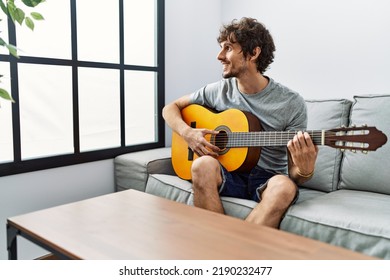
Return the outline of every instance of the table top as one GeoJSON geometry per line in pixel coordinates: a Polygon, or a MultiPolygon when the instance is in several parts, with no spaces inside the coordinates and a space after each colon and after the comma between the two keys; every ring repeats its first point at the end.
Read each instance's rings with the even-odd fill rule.
{"type": "Polygon", "coordinates": [[[371,257],[345,249],[282,231],[249,223],[239,219],[215,213],[134,190],[128,190],[34,212],[14,217],[8,219],[8,224],[66,256],[73,259],[99,259],[103,260],[136,259],[179,259],[190,260],[201,259],[205,260],[218,259],[266,259],[270,260],[301,259],[371,259],[371,257]]]}

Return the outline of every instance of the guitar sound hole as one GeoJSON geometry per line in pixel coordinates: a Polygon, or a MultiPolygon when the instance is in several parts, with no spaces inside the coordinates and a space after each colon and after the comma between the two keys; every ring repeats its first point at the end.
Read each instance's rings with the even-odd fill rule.
{"type": "Polygon", "coordinates": [[[215,137],[214,141],[215,143],[213,144],[222,150],[226,149],[227,144],[228,140],[228,136],[226,131],[219,131],[219,132],[215,137]]]}

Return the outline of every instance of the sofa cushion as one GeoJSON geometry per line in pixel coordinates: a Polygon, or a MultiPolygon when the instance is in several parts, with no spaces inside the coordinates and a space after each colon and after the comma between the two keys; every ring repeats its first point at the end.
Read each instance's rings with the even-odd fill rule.
{"type": "Polygon", "coordinates": [[[170,148],[158,148],[137,152],[129,153],[118,156],[114,159],[115,177],[115,183],[116,191],[120,191],[130,189],[135,189],[141,191],[145,191],[146,184],[149,174],[159,171],[164,171],[171,172],[172,168],[170,162],[171,152],[170,148]]]}
{"type": "Polygon", "coordinates": [[[290,207],[282,221],[280,228],[284,230],[332,244],[381,258],[390,259],[390,223],[384,222],[389,220],[390,214],[390,196],[376,193],[347,190],[340,190],[303,201],[290,207]]]}
{"type": "MultiPolygon", "coordinates": [[[[369,152],[366,154],[359,152],[354,153],[350,152],[345,152],[341,166],[341,179],[339,188],[377,192],[379,193],[390,194],[390,172],[384,172],[384,168],[390,166],[390,143],[387,143],[375,152],[369,152]]],[[[381,96],[355,96],[350,118],[352,124],[374,126],[385,133],[389,138],[390,132],[390,95],[383,95],[381,96]]]]}
{"type": "Polygon", "coordinates": [[[161,174],[151,174],[148,179],[146,186],[145,192],[161,197],[165,198],[186,204],[193,204],[192,201],[193,200],[191,195],[192,189],[192,185],[190,182],[183,180],[176,176],[161,174]]]}
{"type": "MultiPolygon", "coordinates": [[[[306,102],[308,113],[308,130],[313,130],[330,129],[348,125],[348,121],[350,109],[352,103],[350,100],[342,99],[338,99],[336,100],[307,100],[306,102]]],[[[326,146],[319,146],[319,151],[315,167],[315,172],[313,177],[303,185],[304,187],[326,192],[329,192],[337,189],[339,178],[339,171],[342,155],[342,153],[337,149],[326,146]]]]}
{"type": "Polygon", "coordinates": [[[226,216],[227,215],[242,219],[245,219],[253,209],[258,203],[254,201],[250,200],[243,199],[231,197],[222,196],[221,199],[226,216]]]}
{"type": "MultiPolygon", "coordinates": [[[[193,205],[193,199],[192,184],[188,181],[178,178],[180,177],[163,174],[151,174],[146,185],[145,192],[172,200],[190,205],[193,205]]],[[[254,201],[250,200],[222,196],[221,200],[224,208],[225,214],[231,216],[242,219],[245,219],[247,216],[258,203],[254,201]]],[[[297,203],[320,196],[326,194],[323,192],[305,188],[300,188],[300,191],[297,203]]]]}
{"type": "Polygon", "coordinates": [[[316,197],[321,196],[326,194],[327,192],[320,191],[308,188],[303,187],[299,187],[299,193],[297,201],[296,200],[295,204],[298,204],[306,200],[313,199],[316,197]]]}
{"type": "MultiPolygon", "coordinates": [[[[176,176],[161,174],[151,174],[146,185],[145,192],[172,200],[190,205],[193,205],[192,185],[189,181],[183,180],[176,176]]],[[[249,200],[235,198],[229,197],[220,197],[226,214],[230,216],[236,217],[241,219],[245,219],[246,217],[257,204],[256,202],[249,200]]]]}

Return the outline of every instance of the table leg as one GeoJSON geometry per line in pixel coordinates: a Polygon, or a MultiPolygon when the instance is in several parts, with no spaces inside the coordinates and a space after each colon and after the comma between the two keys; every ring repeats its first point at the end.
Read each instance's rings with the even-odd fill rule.
{"type": "Polygon", "coordinates": [[[17,258],[17,236],[19,233],[19,231],[15,228],[7,224],[7,241],[8,259],[11,260],[16,260],[17,258]]]}

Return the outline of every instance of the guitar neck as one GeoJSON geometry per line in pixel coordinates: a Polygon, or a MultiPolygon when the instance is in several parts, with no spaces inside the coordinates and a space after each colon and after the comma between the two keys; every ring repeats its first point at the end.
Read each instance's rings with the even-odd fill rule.
{"type": "MultiPolygon", "coordinates": [[[[260,131],[256,132],[235,132],[227,133],[227,138],[228,138],[226,147],[247,147],[270,146],[286,146],[289,140],[292,140],[298,131],[260,131]]],[[[310,130],[306,131],[310,136],[312,140],[315,145],[325,145],[325,140],[326,134],[325,130],[310,130]]],[[[218,142],[218,136],[217,139],[218,142]]]]}

